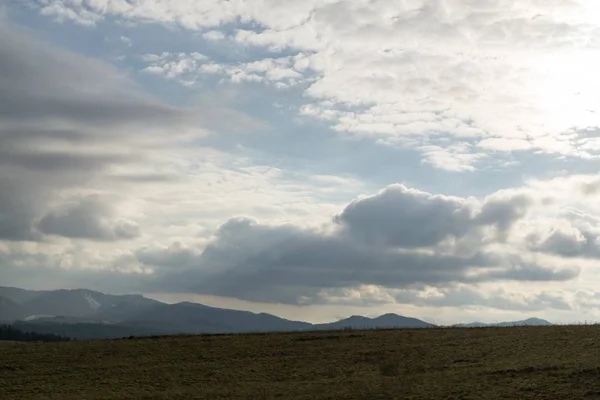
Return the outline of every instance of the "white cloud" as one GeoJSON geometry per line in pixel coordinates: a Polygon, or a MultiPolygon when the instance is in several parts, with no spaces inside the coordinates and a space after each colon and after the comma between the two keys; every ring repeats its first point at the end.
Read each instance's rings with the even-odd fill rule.
{"type": "Polygon", "coordinates": [[[133,43],[131,39],[128,37],[123,35],[119,37],[119,40],[125,44],[129,47],[131,47],[133,43]]]}
{"type": "Polygon", "coordinates": [[[485,157],[485,154],[480,152],[470,152],[470,146],[465,144],[453,144],[444,148],[444,147],[433,145],[427,145],[418,147],[418,149],[422,151],[423,157],[423,161],[441,169],[460,172],[463,171],[475,171],[476,169],[473,165],[476,161],[485,157]]]}
{"type": "MultiPolygon", "coordinates": [[[[598,8],[592,0],[536,2],[521,3],[515,0],[499,0],[494,2],[448,1],[437,0],[402,3],[390,0],[340,2],[316,0],[294,4],[271,1],[164,1],[146,0],[133,3],[122,1],[101,2],[97,1],[49,0],[39,3],[43,12],[59,17],[87,21],[112,16],[128,20],[178,24],[191,30],[211,28],[240,20],[257,22],[264,28],[258,31],[238,30],[232,40],[242,45],[263,47],[274,51],[285,50],[307,55],[297,65],[253,71],[253,63],[205,65],[200,72],[224,74],[234,82],[250,81],[272,83],[279,87],[295,86],[305,66],[315,71],[314,81],[304,92],[314,107],[320,108],[319,102],[328,101],[331,105],[316,115],[333,114],[347,105],[358,107],[353,113],[342,113],[331,119],[332,127],[339,132],[375,138],[391,145],[417,147],[430,154],[431,137],[441,132],[450,135],[456,143],[463,145],[473,138],[480,139],[479,147],[501,151],[539,150],[546,153],[590,158],[598,155],[597,148],[591,145],[577,146],[578,130],[600,125],[600,114],[595,105],[600,103],[600,87],[594,74],[600,68],[600,26],[590,16],[598,8]]],[[[470,171],[482,156],[480,152],[469,148],[453,162],[439,162],[441,156],[426,156],[434,166],[451,170],[470,171]]],[[[180,76],[194,67],[185,59],[163,69],[168,77],[180,76]]],[[[221,40],[225,37],[217,29],[203,33],[207,40],[221,40]]],[[[192,84],[194,79],[184,79],[185,84],[192,84]]]]}
{"type": "Polygon", "coordinates": [[[212,30],[202,34],[202,38],[212,41],[217,41],[225,39],[225,35],[222,32],[218,31],[212,30]]]}
{"type": "Polygon", "coordinates": [[[73,8],[73,2],[60,0],[58,1],[41,1],[37,2],[40,8],[40,14],[53,17],[56,21],[60,22],[71,21],[84,26],[94,26],[99,21],[103,19],[103,16],[95,11],[84,8],[73,8]]]}
{"type": "Polygon", "coordinates": [[[144,70],[148,72],[160,74],[169,79],[176,79],[185,84],[193,84],[206,75],[220,76],[233,83],[256,82],[261,82],[279,87],[286,88],[311,81],[305,68],[298,70],[295,65],[304,58],[302,54],[295,56],[262,59],[258,61],[231,63],[218,63],[210,60],[204,55],[197,53],[183,53],[175,54],[163,53],[161,54],[147,54],[141,57],[148,65],[144,70]]]}

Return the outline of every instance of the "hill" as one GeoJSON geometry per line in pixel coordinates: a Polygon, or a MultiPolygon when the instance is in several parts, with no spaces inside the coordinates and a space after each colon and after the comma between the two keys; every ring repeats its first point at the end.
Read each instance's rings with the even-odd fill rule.
{"type": "Polygon", "coordinates": [[[353,316],[336,322],[314,325],[318,329],[330,330],[343,329],[361,329],[394,328],[431,328],[436,326],[415,318],[406,317],[395,314],[386,314],[375,318],[371,318],[360,316],[353,316]]]}
{"type": "Polygon", "coordinates": [[[504,322],[496,324],[494,325],[499,326],[548,326],[552,325],[551,323],[545,320],[536,318],[529,318],[529,319],[518,321],[508,322],[504,322]]]}

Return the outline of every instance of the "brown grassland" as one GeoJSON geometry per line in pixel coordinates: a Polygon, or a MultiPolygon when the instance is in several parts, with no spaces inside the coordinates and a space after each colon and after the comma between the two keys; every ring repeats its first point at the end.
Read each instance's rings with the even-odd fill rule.
{"type": "Polygon", "coordinates": [[[0,399],[273,399],[577,399],[600,398],[600,326],[556,326],[544,327],[357,331],[190,336],[79,342],[0,345],[0,399]]]}

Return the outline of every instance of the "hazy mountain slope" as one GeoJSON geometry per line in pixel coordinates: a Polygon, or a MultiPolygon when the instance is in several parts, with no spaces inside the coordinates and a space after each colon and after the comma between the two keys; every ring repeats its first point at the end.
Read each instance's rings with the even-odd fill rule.
{"type": "Polygon", "coordinates": [[[28,316],[35,315],[49,315],[75,317],[97,320],[114,320],[118,321],[129,318],[144,309],[144,307],[162,303],[154,300],[148,299],[140,295],[110,295],[85,289],[77,289],[73,290],[59,290],[43,292],[39,295],[22,304],[24,310],[28,316]]]}
{"type": "Polygon", "coordinates": [[[61,290],[49,291],[23,303],[22,306],[29,315],[61,315],[73,317],[85,317],[90,316],[100,309],[101,307],[110,304],[110,296],[102,293],[84,289],[78,289],[74,290],[61,290]]]}
{"type": "Polygon", "coordinates": [[[23,310],[20,305],[8,298],[0,295],[0,322],[10,322],[23,317],[23,310]]]}
{"type": "Polygon", "coordinates": [[[32,299],[48,291],[35,291],[12,287],[6,287],[0,286],[0,296],[7,298],[13,302],[19,304],[23,304],[23,303],[32,299]]]}
{"type": "Polygon", "coordinates": [[[93,320],[106,321],[123,321],[135,318],[152,307],[162,305],[164,303],[138,295],[125,295],[121,296],[113,296],[110,302],[105,304],[92,315],[93,320]]]}
{"type": "Polygon", "coordinates": [[[149,327],[153,324],[158,323],[165,325],[178,332],[184,333],[210,332],[210,333],[233,332],[285,331],[294,330],[304,330],[309,329],[313,326],[308,323],[288,320],[267,314],[256,314],[251,312],[216,308],[194,303],[167,304],[161,303],[151,307],[130,319],[123,321],[123,324],[149,327]]]}

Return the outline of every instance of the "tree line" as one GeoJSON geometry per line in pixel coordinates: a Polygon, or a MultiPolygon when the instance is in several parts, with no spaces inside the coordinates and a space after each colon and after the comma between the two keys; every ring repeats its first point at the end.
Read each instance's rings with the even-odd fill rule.
{"type": "Polygon", "coordinates": [[[53,334],[49,333],[41,333],[29,331],[23,331],[14,327],[10,325],[0,325],[0,340],[11,341],[36,342],[55,342],[70,341],[71,339],[67,337],[53,334]]]}

